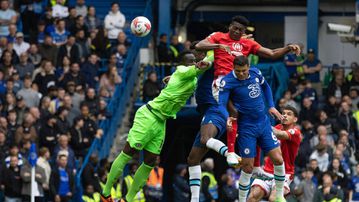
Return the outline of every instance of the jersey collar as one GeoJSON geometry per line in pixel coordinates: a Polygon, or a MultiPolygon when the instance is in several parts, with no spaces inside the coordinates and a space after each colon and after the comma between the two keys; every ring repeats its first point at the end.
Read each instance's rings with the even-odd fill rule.
{"type": "MultiPolygon", "coordinates": [[[[235,73],[234,74],[234,70],[233,69],[232,73],[235,78],[238,79],[235,73]]],[[[248,74],[248,78],[246,79],[249,79],[250,78],[250,74],[248,74]]]]}

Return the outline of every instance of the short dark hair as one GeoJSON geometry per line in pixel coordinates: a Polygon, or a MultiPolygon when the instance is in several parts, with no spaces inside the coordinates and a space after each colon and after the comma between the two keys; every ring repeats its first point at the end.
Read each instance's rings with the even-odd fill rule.
{"type": "Polygon", "coordinates": [[[111,7],[115,5],[116,3],[119,7],[120,6],[119,2],[112,2],[111,5],[111,7]]]}
{"type": "Polygon", "coordinates": [[[183,52],[179,54],[178,58],[179,60],[177,61],[183,62],[185,55],[190,54],[194,54],[192,53],[194,52],[190,51],[186,50],[188,51],[183,51],[183,52]]]}
{"type": "Polygon", "coordinates": [[[242,56],[236,56],[233,62],[233,65],[237,65],[242,66],[247,65],[249,64],[248,59],[246,56],[240,55],[242,56]]]}
{"type": "Polygon", "coordinates": [[[292,111],[295,117],[298,117],[298,113],[297,109],[290,105],[287,105],[283,107],[282,110],[287,110],[292,111]]]}
{"type": "Polygon", "coordinates": [[[245,26],[248,26],[249,25],[249,21],[246,17],[242,16],[235,16],[233,17],[232,18],[231,23],[236,22],[241,24],[245,26]]]}

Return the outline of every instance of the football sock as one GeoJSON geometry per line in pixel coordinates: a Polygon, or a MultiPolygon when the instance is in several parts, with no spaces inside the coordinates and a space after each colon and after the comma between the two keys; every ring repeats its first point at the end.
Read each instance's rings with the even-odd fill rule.
{"type": "Polygon", "coordinates": [[[132,159],[132,157],[126,154],[122,151],[117,157],[113,163],[111,167],[110,171],[107,177],[107,180],[105,186],[103,190],[103,196],[107,197],[110,195],[112,187],[122,173],[125,166],[130,159],[132,159]]]}
{"type": "Polygon", "coordinates": [[[252,174],[246,173],[242,170],[241,173],[239,180],[239,202],[246,202],[246,200],[250,187],[250,181],[252,174]]]}
{"type": "Polygon", "coordinates": [[[217,152],[223,156],[227,156],[228,150],[227,146],[222,142],[216,139],[212,138],[211,138],[207,141],[206,146],[206,147],[211,149],[217,152]]]}
{"type": "Polygon", "coordinates": [[[227,138],[228,152],[235,152],[235,145],[237,130],[237,121],[233,121],[232,124],[232,130],[227,130],[227,138]]]}
{"type": "Polygon", "coordinates": [[[132,183],[126,196],[126,200],[129,202],[132,202],[135,196],[145,184],[147,181],[149,175],[153,167],[145,164],[143,162],[136,172],[133,178],[133,183],[132,183]]]}
{"type": "Polygon", "coordinates": [[[274,165],[274,177],[275,181],[276,197],[282,197],[284,196],[283,191],[285,179],[285,171],[284,164],[280,165],[274,165]]]}
{"type": "Polygon", "coordinates": [[[191,193],[191,202],[198,202],[199,200],[200,191],[201,179],[201,169],[200,165],[195,165],[197,166],[191,166],[188,168],[189,172],[189,182],[191,193]]]}

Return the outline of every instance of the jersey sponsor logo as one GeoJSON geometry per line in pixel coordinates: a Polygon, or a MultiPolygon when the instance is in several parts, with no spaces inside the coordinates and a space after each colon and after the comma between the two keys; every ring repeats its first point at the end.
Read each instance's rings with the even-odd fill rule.
{"type": "Polygon", "coordinates": [[[250,153],[250,149],[249,148],[245,148],[244,151],[244,153],[248,155],[250,153]]]}
{"type": "Polygon", "coordinates": [[[255,78],[255,80],[258,84],[259,83],[259,79],[257,78],[255,78]]]}
{"type": "Polygon", "coordinates": [[[295,133],[295,130],[293,129],[289,129],[288,132],[292,135],[296,134],[295,133]]]}
{"type": "Polygon", "coordinates": [[[257,98],[260,94],[261,90],[259,84],[257,83],[253,84],[250,84],[248,87],[248,89],[252,90],[249,92],[249,97],[252,98],[257,98]]]}
{"type": "Polygon", "coordinates": [[[234,43],[233,42],[232,47],[235,51],[240,52],[242,51],[242,45],[239,43],[234,43]]]}

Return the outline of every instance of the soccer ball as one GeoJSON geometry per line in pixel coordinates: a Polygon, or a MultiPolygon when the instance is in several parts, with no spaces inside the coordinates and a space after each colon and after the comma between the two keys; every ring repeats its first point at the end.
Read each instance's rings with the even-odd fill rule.
{"type": "Polygon", "coordinates": [[[149,34],[149,33],[151,29],[151,23],[146,17],[142,16],[139,16],[132,20],[131,25],[131,30],[133,34],[139,37],[143,37],[149,34]]]}

